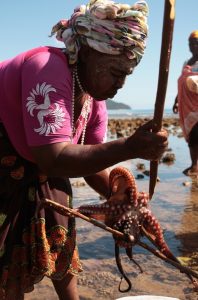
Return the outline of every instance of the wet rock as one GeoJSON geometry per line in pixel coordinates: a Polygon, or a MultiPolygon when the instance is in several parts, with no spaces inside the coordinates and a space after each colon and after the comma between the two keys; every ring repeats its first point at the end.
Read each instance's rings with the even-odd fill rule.
{"type": "Polygon", "coordinates": [[[136,179],[143,179],[144,177],[144,175],[142,174],[137,174],[136,177],[136,179]]]}
{"type": "Polygon", "coordinates": [[[136,166],[137,170],[143,170],[144,172],[145,168],[145,164],[143,163],[138,163],[136,166]]]}
{"type": "Polygon", "coordinates": [[[81,187],[86,185],[86,183],[82,181],[76,181],[71,184],[71,185],[75,187],[81,187]]]}
{"type": "Polygon", "coordinates": [[[183,137],[183,133],[182,132],[177,135],[178,138],[182,138],[183,137]]]}
{"type": "Polygon", "coordinates": [[[116,132],[117,138],[124,137],[125,135],[123,131],[119,130],[116,132]]]}
{"type": "Polygon", "coordinates": [[[161,162],[162,161],[164,163],[173,163],[175,160],[175,154],[173,153],[166,153],[162,158],[161,162]]]}

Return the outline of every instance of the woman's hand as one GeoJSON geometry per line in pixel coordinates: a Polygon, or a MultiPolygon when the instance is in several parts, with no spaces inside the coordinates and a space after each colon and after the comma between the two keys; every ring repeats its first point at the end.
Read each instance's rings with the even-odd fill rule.
{"type": "Polygon", "coordinates": [[[126,145],[133,155],[133,158],[139,158],[149,160],[159,160],[166,149],[168,145],[168,140],[167,142],[168,135],[167,131],[163,129],[156,133],[152,132],[152,121],[150,121],[145,124],[136,130],[136,132],[126,140],[126,145]]]}
{"type": "Polygon", "coordinates": [[[173,113],[176,114],[178,113],[178,103],[174,103],[173,108],[173,113]]]}
{"type": "Polygon", "coordinates": [[[176,96],[175,101],[175,102],[172,109],[174,114],[177,114],[178,112],[178,99],[176,96]]]}

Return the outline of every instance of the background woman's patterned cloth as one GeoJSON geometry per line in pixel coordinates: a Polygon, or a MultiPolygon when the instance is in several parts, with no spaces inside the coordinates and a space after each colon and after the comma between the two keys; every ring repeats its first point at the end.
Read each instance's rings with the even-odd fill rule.
{"type": "Polygon", "coordinates": [[[189,139],[189,135],[192,129],[198,121],[198,61],[197,63],[191,66],[185,64],[183,68],[182,73],[178,80],[178,96],[179,112],[181,125],[185,139],[186,139],[187,142],[189,139]]]}
{"type": "Polygon", "coordinates": [[[0,299],[19,300],[24,298],[21,292],[29,292],[33,290],[34,284],[41,280],[45,275],[53,279],[62,279],[68,271],[75,274],[82,270],[77,251],[76,242],[75,222],[74,218],[66,218],[48,208],[40,207],[43,198],[47,198],[52,199],[67,207],[71,207],[72,194],[69,179],[49,178],[39,173],[36,165],[20,157],[16,152],[12,146],[2,125],[0,125],[0,299]]]}

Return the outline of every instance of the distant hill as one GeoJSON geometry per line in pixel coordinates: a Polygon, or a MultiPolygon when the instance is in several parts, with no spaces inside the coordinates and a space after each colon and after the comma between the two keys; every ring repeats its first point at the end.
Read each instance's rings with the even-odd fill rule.
{"type": "Polygon", "coordinates": [[[131,108],[130,106],[123,103],[113,101],[113,100],[108,99],[106,102],[107,106],[107,109],[111,110],[116,109],[131,109],[131,108]]]}

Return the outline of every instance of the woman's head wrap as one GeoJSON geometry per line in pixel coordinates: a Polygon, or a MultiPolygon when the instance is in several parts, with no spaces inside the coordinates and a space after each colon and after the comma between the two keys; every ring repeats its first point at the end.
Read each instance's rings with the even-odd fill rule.
{"type": "Polygon", "coordinates": [[[148,31],[147,21],[148,9],[147,3],[144,1],[139,1],[132,5],[115,3],[114,1],[108,0],[92,0],[86,5],[82,5],[76,8],[73,14],[69,20],[62,20],[55,25],[52,29],[51,36],[55,34],[57,39],[65,43],[69,58],[69,64],[76,64],[78,57],[78,52],[82,44],[86,45],[100,52],[114,55],[118,55],[124,53],[128,56],[129,59],[136,59],[137,65],[142,58],[146,44],[146,39],[148,31]]]}
{"type": "Polygon", "coordinates": [[[193,38],[198,38],[198,30],[196,30],[192,32],[191,33],[189,37],[189,40],[193,38]]]}

